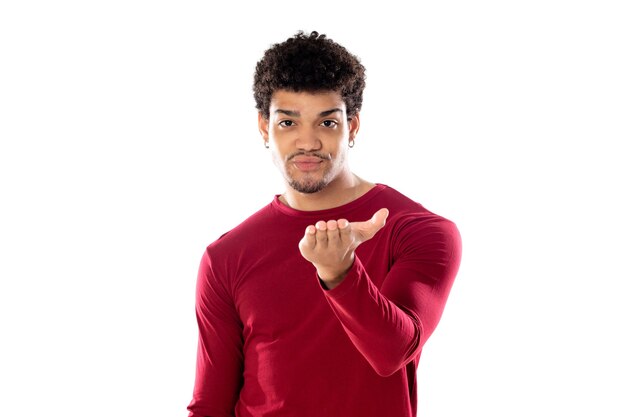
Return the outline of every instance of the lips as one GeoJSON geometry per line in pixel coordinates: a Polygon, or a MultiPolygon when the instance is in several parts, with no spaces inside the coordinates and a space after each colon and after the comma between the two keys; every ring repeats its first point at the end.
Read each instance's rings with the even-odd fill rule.
{"type": "Polygon", "coordinates": [[[292,159],[296,163],[318,163],[322,162],[322,159],[318,157],[306,156],[298,156],[292,159]]]}
{"type": "Polygon", "coordinates": [[[322,165],[323,159],[317,157],[301,156],[293,158],[292,162],[298,170],[306,172],[317,170],[322,165]]]}

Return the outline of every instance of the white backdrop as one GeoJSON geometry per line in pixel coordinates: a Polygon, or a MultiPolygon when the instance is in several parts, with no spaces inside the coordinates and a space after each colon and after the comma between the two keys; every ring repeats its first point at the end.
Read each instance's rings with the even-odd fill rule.
{"type": "Polygon", "coordinates": [[[265,49],[300,30],[324,32],[360,57],[368,71],[360,134],[350,157],[353,171],[366,179],[388,184],[457,223],[464,240],[464,259],[440,326],[424,350],[419,372],[419,416],[625,416],[625,359],[623,286],[626,221],[624,151],[617,147],[626,140],[625,15],[616,1],[444,1],[415,3],[388,1],[367,6],[357,1],[223,3],[125,0],[121,1],[4,1],[0,7],[0,415],[185,416],[193,385],[197,336],[193,303],[197,268],[205,246],[282,192],[282,184],[257,131],[251,88],[254,65],[265,49]]]}

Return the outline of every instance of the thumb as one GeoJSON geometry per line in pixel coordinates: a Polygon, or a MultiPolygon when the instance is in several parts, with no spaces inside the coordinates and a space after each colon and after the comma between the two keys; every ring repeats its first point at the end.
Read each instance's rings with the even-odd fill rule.
{"type": "Polygon", "coordinates": [[[389,209],[383,208],[377,211],[372,217],[369,221],[354,223],[352,225],[353,230],[357,231],[360,238],[360,242],[366,241],[372,238],[385,224],[387,218],[389,214],[389,209]]]}
{"type": "Polygon", "coordinates": [[[386,208],[381,208],[376,212],[370,220],[371,224],[372,222],[376,228],[376,232],[382,228],[385,224],[387,218],[389,214],[389,210],[386,208]]]}

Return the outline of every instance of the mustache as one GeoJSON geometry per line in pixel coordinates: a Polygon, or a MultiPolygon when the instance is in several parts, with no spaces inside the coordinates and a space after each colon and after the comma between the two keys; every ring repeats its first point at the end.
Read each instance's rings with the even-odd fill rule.
{"type": "Polygon", "coordinates": [[[330,160],[331,158],[329,154],[325,154],[318,152],[310,152],[300,151],[289,155],[286,159],[287,162],[298,156],[312,157],[316,157],[321,159],[324,160],[330,160]]]}

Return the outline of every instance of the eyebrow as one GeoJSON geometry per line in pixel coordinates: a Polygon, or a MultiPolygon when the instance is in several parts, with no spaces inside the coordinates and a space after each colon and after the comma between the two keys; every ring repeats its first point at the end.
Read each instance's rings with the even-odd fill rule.
{"type": "MultiPolygon", "coordinates": [[[[300,117],[300,112],[296,111],[289,110],[283,109],[276,109],[274,113],[276,114],[279,113],[286,114],[287,116],[294,117],[300,117]]],[[[319,117],[325,117],[333,113],[338,112],[343,113],[343,110],[339,108],[333,108],[319,113],[319,117]]]]}

